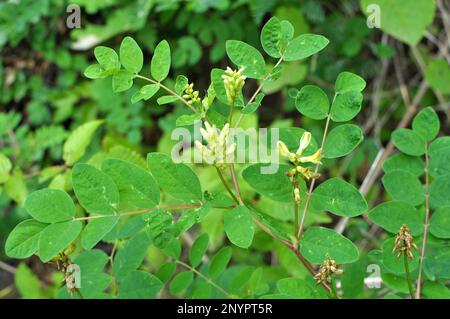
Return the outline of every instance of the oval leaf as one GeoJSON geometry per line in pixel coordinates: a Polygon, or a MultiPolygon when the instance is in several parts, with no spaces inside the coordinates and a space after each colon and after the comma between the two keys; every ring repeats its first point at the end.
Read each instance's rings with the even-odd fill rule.
{"type": "Polygon", "coordinates": [[[53,223],[67,221],[71,219],[75,216],[75,206],[70,196],[63,191],[55,189],[43,189],[32,193],[28,196],[25,202],[25,207],[29,214],[38,221],[45,223],[53,223]]]}
{"type": "Polygon", "coordinates": [[[72,174],[72,180],[74,191],[80,203],[88,212],[98,214],[107,215],[115,213],[117,211],[117,207],[119,203],[119,191],[113,181],[109,176],[92,166],[87,164],[77,164],[74,168],[72,174]]]}
{"type": "Polygon", "coordinates": [[[229,240],[235,245],[242,248],[248,248],[251,244],[253,240],[254,232],[254,226],[253,222],[252,217],[248,209],[244,206],[238,206],[231,210],[232,211],[227,211],[224,216],[224,225],[225,231],[229,240]]]}
{"type": "Polygon", "coordinates": [[[337,260],[335,261],[340,264],[347,263],[351,263],[357,261],[359,257],[358,249],[350,240],[331,229],[320,227],[310,227],[303,235],[300,241],[300,251],[308,261],[314,264],[321,264],[325,259],[328,254],[331,259],[337,260]]]}
{"type": "Polygon", "coordinates": [[[316,209],[320,211],[329,211],[336,215],[351,217],[358,216],[367,210],[368,206],[364,198],[354,186],[338,178],[331,178],[320,185],[314,190],[311,199],[311,205],[316,209]]]}
{"type": "Polygon", "coordinates": [[[149,153],[147,159],[148,163],[148,167],[162,189],[175,198],[189,202],[193,200],[198,201],[202,200],[202,192],[200,182],[195,173],[186,165],[182,163],[176,164],[172,161],[170,157],[161,153],[149,153]]]}

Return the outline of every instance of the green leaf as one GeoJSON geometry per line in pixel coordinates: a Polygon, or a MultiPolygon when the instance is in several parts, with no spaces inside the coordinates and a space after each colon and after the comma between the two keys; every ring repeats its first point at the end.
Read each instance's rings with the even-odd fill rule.
{"type": "Polygon", "coordinates": [[[228,105],[228,100],[224,83],[222,76],[225,75],[225,70],[215,68],[211,70],[211,82],[217,97],[219,101],[223,103],[228,105]]]}
{"type": "Polygon", "coordinates": [[[8,237],[6,241],[5,248],[5,252],[8,257],[13,258],[22,259],[27,258],[31,256],[38,250],[39,240],[41,233],[47,225],[32,219],[28,219],[18,224],[11,232],[8,237]]]}
{"type": "Polygon", "coordinates": [[[314,264],[320,264],[324,261],[327,254],[339,264],[350,263],[357,261],[359,257],[358,249],[350,240],[331,229],[320,227],[310,227],[303,235],[300,241],[300,251],[308,261],[314,264]]]}
{"type": "Polygon", "coordinates": [[[243,74],[249,78],[260,79],[264,78],[265,74],[265,62],[263,57],[259,51],[253,47],[241,41],[233,40],[227,40],[226,43],[226,51],[228,56],[232,62],[240,68],[244,68],[243,74]]]}
{"type": "Polygon", "coordinates": [[[449,239],[450,237],[450,206],[446,206],[448,207],[442,207],[437,210],[433,213],[431,218],[430,221],[430,232],[435,236],[440,238],[449,239]]]}
{"type": "Polygon", "coordinates": [[[335,99],[331,107],[331,119],[336,122],[343,122],[348,121],[352,119],[360,112],[363,99],[363,95],[359,92],[355,91],[352,91],[341,94],[338,94],[335,99]]]}
{"type": "Polygon", "coordinates": [[[119,58],[116,52],[112,49],[108,47],[102,46],[97,46],[94,50],[94,54],[98,62],[103,69],[107,71],[112,70],[117,70],[121,67],[120,66],[119,58]]]}
{"type": "Polygon", "coordinates": [[[200,263],[203,257],[207,250],[209,242],[209,237],[207,233],[200,235],[194,242],[189,252],[189,260],[191,264],[193,267],[197,267],[200,263]]]}
{"type": "Polygon", "coordinates": [[[131,102],[134,104],[141,100],[145,100],[146,101],[155,95],[158,91],[160,87],[158,84],[150,84],[144,86],[132,96],[131,102]]]}
{"type": "Polygon", "coordinates": [[[73,170],[72,177],[73,189],[80,203],[88,212],[98,214],[107,215],[115,213],[117,211],[117,207],[119,203],[119,191],[113,181],[109,176],[92,166],[87,164],[76,164],[73,170]]]}
{"type": "Polygon", "coordinates": [[[179,116],[176,121],[176,126],[190,126],[195,124],[195,122],[200,121],[202,117],[201,114],[187,114],[179,116]]]}
{"type": "Polygon", "coordinates": [[[66,193],[60,190],[52,189],[42,189],[44,190],[39,190],[32,193],[28,196],[25,202],[25,208],[32,217],[41,222],[46,223],[53,223],[71,220],[75,215],[75,206],[70,196],[66,193]]]}
{"type": "Polygon", "coordinates": [[[318,120],[325,119],[328,115],[330,104],[328,98],[324,91],[318,87],[313,85],[306,85],[299,91],[296,97],[295,102],[296,107],[299,112],[304,115],[313,119],[318,120]]]}
{"type": "Polygon", "coordinates": [[[409,0],[361,0],[361,6],[362,10],[368,17],[373,19],[373,14],[380,13],[380,28],[395,38],[412,46],[416,46],[425,34],[428,27],[433,22],[436,6],[435,1],[423,0],[416,0],[413,7],[409,0]],[[379,11],[372,11],[375,4],[379,11]]]}
{"type": "Polygon", "coordinates": [[[364,198],[356,188],[352,185],[339,178],[331,178],[318,186],[313,192],[311,199],[311,204],[317,211],[328,211],[336,215],[351,217],[357,216],[365,212],[368,207],[364,198]]]}
{"type": "Polygon", "coordinates": [[[106,77],[108,75],[105,71],[99,64],[95,63],[96,64],[89,65],[85,70],[83,74],[88,78],[91,79],[98,79],[106,77]]]}
{"type": "Polygon", "coordinates": [[[330,132],[326,139],[323,152],[323,158],[336,158],[344,156],[352,152],[363,140],[363,135],[362,131],[359,126],[351,124],[344,124],[336,127],[330,132]]]}
{"type": "MultiPolygon", "coordinates": [[[[404,257],[403,255],[398,258],[398,254],[393,252],[393,250],[395,243],[395,238],[388,238],[383,242],[382,247],[382,263],[388,270],[394,274],[399,275],[405,274],[404,257]]],[[[408,262],[410,272],[414,272],[418,267],[419,257],[418,259],[419,253],[413,253],[414,260],[407,259],[407,264],[408,262]]]]}
{"type": "Polygon", "coordinates": [[[352,91],[361,92],[363,91],[366,86],[366,83],[364,79],[357,75],[350,72],[344,72],[340,73],[336,81],[335,86],[335,92],[339,94],[342,94],[347,93],[352,91]]]}
{"type": "Polygon", "coordinates": [[[424,174],[424,164],[420,157],[415,157],[411,156],[401,153],[397,153],[386,160],[383,165],[383,169],[385,173],[389,173],[393,171],[400,170],[408,172],[418,177],[424,174]]]}
{"type": "Polygon", "coordinates": [[[430,144],[429,150],[429,154],[432,159],[436,154],[442,150],[446,149],[450,147],[450,136],[444,136],[438,138],[430,144]]]}
{"type": "Polygon", "coordinates": [[[17,267],[14,279],[15,286],[23,299],[37,299],[42,298],[42,290],[39,279],[35,276],[31,270],[25,263],[22,263],[17,267]]]}
{"type": "Polygon", "coordinates": [[[55,256],[66,248],[77,238],[80,233],[82,229],[82,225],[81,221],[69,221],[67,222],[57,223],[49,225],[42,231],[39,242],[39,255],[40,259],[44,262],[48,262],[55,256]]]}
{"type": "Polygon", "coordinates": [[[163,81],[168,75],[170,70],[171,62],[171,56],[169,44],[166,40],[162,40],[156,47],[151,62],[151,73],[154,79],[159,82],[163,81]]]}
{"type": "Polygon", "coordinates": [[[430,197],[430,205],[433,209],[437,209],[444,206],[450,206],[450,197],[447,195],[450,194],[450,173],[439,177],[433,180],[433,181],[430,185],[429,191],[430,197]]]}
{"type": "Polygon", "coordinates": [[[143,55],[142,51],[139,46],[133,38],[128,36],[123,39],[121,43],[119,52],[120,56],[120,61],[124,68],[128,71],[132,73],[139,73],[143,66],[143,55]]]}
{"type": "Polygon", "coordinates": [[[84,298],[96,298],[100,296],[107,287],[111,284],[112,278],[104,272],[104,268],[109,261],[109,256],[101,250],[96,249],[80,253],[72,262],[80,267],[80,291],[84,298]]]}
{"type": "Polygon", "coordinates": [[[158,210],[146,214],[142,217],[146,223],[145,231],[153,244],[157,247],[162,249],[167,247],[174,238],[172,231],[173,217],[169,212],[162,210],[158,210]]]}
{"type": "Polygon", "coordinates": [[[282,36],[282,32],[280,20],[276,17],[272,17],[264,26],[261,32],[261,43],[264,50],[269,56],[276,58],[280,58],[282,50],[281,46],[282,36]]]}
{"type": "Polygon", "coordinates": [[[424,270],[430,279],[434,280],[439,279],[443,279],[445,280],[450,279],[450,269],[448,266],[450,263],[450,251],[448,248],[448,241],[444,241],[437,244],[431,244],[431,241],[427,246],[426,257],[424,260],[424,270]]]}
{"type": "Polygon", "coordinates": [[[182,163],[176,164],[172,161],[170,157],[161,153],[149,153],[147,157],[148,166],[152,174],[162,189],[170,195],[177,199],[179,199],[187,202],[194,201],[200,201],[202,198],[202,192],[200,182],[195,173],[186,165],[182,163]]]}
{"type": "Polygon", "coordinates": [[[9,174],[12,168],[12,164],[8,157],[7,158],[4,154],[0,153],[0,184],[4,183],[5,182],[9,179],[9,174]]]}
{"type": "Polygon", "coordinates": [[[167,263],[161,266],[156,274],[156,275],[163,283],[167,283],[174,273],[176,269],[176,262],[169,262],[171,263],[167,263]]]}
{"type": "Polygon", "coordinates": [[[159,105],[163,105],[173,103],[180,100],[179,97],[171,95],[165,95],[167,96],[162,96],[157,99],[158,106],[159,105]]]}
{"type": "Polygon", "coordinates": [[[25,179],[22,172],[19,170],[15,170],[11,176],[8,179],[4,185],[4,189],[7,196],[16,202],[19,206],[23,206],[27,196],[28,190],[27,186],[25,183],[25,179]]]}
{"type": "Polygon", "coordinates": [[[369,219],[374,223],[386,230],[392,233],[397,233],[403,224],[406,224],[409,228],[413,236],[420,235],[423,231],[423,220],[421,215],[418,210],[411,205],[407,203],[399,201],[389,201],[381,204],[372,209],[369,214],[369,219]]]}
{"type": "Polygon", "coordinates": [[[227,266],[230,261],[232,255],[232,251],[231,247],[224,247],[216,253],[213,257],[209,268],[209,276],[214,279],[215,278],[219,277],[225,270],[227,266]]]}
{"type": "Polygon", "coordinates": [[[101,169],[105,173],[111,178],[117,187],[120,195],[120,204],[122,209],[124,208],[129,210],[152,208],[158,205],[160,200],[160,193],[159,186],[151,175],[145,170],[135,165],[125,161],[117,159],[108,159],[103,161],[101,169]]]}
{"type": "Polygon", "coordinates": [[[437,137],[439,133],[440,127],[439,119],[436,113],[432,107],[427,107],[419,112],[413,119],[412,127],[414,131],[423,137],[426,141],[430,141],[437,137]]]}
{"type": "Polygon", "coordinates": [[[309,57],[317,53],[325,48],[329,44],[329,40],[321,35],[309,34],[302,34],[291,41],[287,46],[284,56],[284,61],[294,61],[304,59],[309,57]]]}
{"type": "Polygon", "coordinates": [[[128,274],[120,285],[119,290],[118,297],[121,299],[154,299],[157,295],[164,285],[158,278],[148,272],[140,271],[135,270],[128,274]]]}
{"type": "Polygon", "coordinates": [[[81,240],[82,247],[87,250],[91,249],[107,235],[115,226],[119,220],[119,216],[110,216],[112,217],[100,218],[92,219],[86,226],[82,231],[81,240]]]}
{"type": "Polygon", "coordinates": [[[430,282],[428,281],[423,284],[422,293],[427,299],[450,299],[450,289],[445,286],[444,284],[436,282],[430,282]]]}
{"type": "Polygon", "coordinates": [[[250,114],[256,112],[261,105],[261,103],[265,95],[265,94],[261,92],[257,94],[257,95],[252,103],[248,104],[239,111],[243,114],[250,114]]]}
{"type": "Polygon", "coordinates": [[[192,282],[194,278],[193,272],[189,271],[182,271],[184,272],[180,272],[173,278],[169,289],[171,294],[174,295],[180,294],[182,292],[187,289],[192,282]]]}
{"type": "Polygon", "coordinates": [[[450,174],[450,165],[447,164],[450,162],[450,146],[445,148],[440,148],[434,151],[431,143],[429,155],[430,153],[429,171],[430,175],[436,178],[440,176],[450,174]]]}
{"type": "Polygon", "coordinates": [[[113,75],[112,80],[112,84],[113,92],[117,93],[125,91],[131,88],[133,84],[133,80],[134,76],[132,72],[125,70],[121,70],[114,74],[113,75]]]}
{"type": "Polygon", "coordinates": [[[104,122],[100,120],[97,120],[88,122],[80,126],[71,133],[68,138],[64,144],[63,149],[63,158],[67,165],[71,166],[81,158],[85,153],[87,147],[91,141],[93,135],[97,129],[104,122]]]}
{"type": "Polygon", "coordinates": [[[244,248],[248,248],[251,244],[253,240],[254,232],[254,226],[253,222],[252,217],[248,209],[244,206],[238,206],[233,209],[225,213],[224,218],[224,225],[225,231],[230,242],[239,247],[244,248]]]}
{"type": "Polygon", "coordinates": [[[289,298],[300,299],[314,299],[319,297],[315,291],[315,288],[305,281],[301,279],[295,278],[285,278],[277,281],[277,288],[280,293],[289,296],[289,298]]]}
{"type": "Polygon", "coordinates": [[[450,67],[448,63],[445,59],[434,59],[429,62],[425,69],[424,74],[426,80],[433,89],[443,94],[450,94],[450,89],[448,85],[447,85],[450,81],[450,67]]]}
{"type": "Polygon", "coordinates": [[[264,174],[262,170],[268,165],[259,163],[250,165],[242,171],[242,176],[249,186],[262,195],[274,200],[283,202],[288,201],[292,201],[292,185],[285,173],[291,168],[289,165],[280,165],[276,173],[270,174],[264,174]]]}
{"type": "Polygon", "coordinates": [[[382,182],[386,190],[391,196],[394,200],[403,201],[408,203],[414,206],[417,206],[423,203],[425,199],[425,194],[424,189],[419,179],[414,175],[408,172],[399,170],[388,173],[382,178],[382,182]]]}
{"type": "Polygon", "coordinates": [[[408,155],[415,156],[420,156],[424,154],[426,146],[426,142],[421,135],[410,129],[401,128],[394,131],[391,136],[393,144],[402,152],[408,155]]]}
{"type": "Polygon", "coordinates": [[[127,241],[123,247],[119,249],[117,253],[114,258],[113,265],[113,270],[116,277],[118,281],[122,281],[130,273],[135,270],[140,266],[144,259],[147,253],[147,251],[151,242],[146,233],[144,232],[140,232],[127,241]]]}

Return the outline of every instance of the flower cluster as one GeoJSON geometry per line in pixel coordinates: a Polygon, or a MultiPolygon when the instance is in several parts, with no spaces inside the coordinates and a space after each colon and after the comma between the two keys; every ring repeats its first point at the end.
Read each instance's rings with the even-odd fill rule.
{"type": "Polygon", "coordinates": [[[237,95],[240,93],[245,83],[246,77],[242,75],[244,69],[242,68],[237,71],[231,69],[231,68],[227,67],[227,69],[222,77],[223,78],[228,102],[231,106],[235,103],[237,95]]]}
{"type": "Polygon", "coordinates": [[[327,254],[324,261],[320,267],[319,271],[318,272],[314,277],[317,283],[320,284],[324,282],[331,283],[333,274],[340,275],[343,273],[343,270],[338,268],[338,266],[335,260],[331,259],[329,255],[327,254]]]}
{"type": "Polygon", "coordinates": [[[225,163],[229,163],[232,159],[236,146],[235,144],[229,141],[229,131],[230,127],[228,123],[224,126],[222,130],[218,130],[215,126],[211,126],[208,122],[205,122],[206,129],[201,128],[200,130],[201,134],[206,141],[207,145],[203,145],[200,141],[196,140],[195,145],[202,155],[202,157],[206,163],[220,167],[224,165],[225,163]]]}
{"type": "Polygon", "coordinates": [[[185,99],[189,105],[190,105],[201,102],[200,101],[199,95],[199,91],[194,91],[193,86],[195,85],[193,83],[189,84],[185,84],[187,85],[184,87],[184,92],[183,99],[185,99]]]}
{"type": "Polygon", "coordinates": [[[399,230],[396,237],[395,245],[393,251],[393,253],[398,253],[398,257],[399,257],[403,254],[407,254],[405,255],[412,260],[414,257],[411,251],[411,247],[415,249],[415,250],[419,250],[416,244],[414,243],[414,239],[410,232],[410,230],[407,226],[406,224],[403,224],[399,230]]]}
{"type": "Polygon", "coordinates": [[[300,140],[299,146],[296,152],[292,153],[282,141],[277,142],[278,151],[281,156],[286,158],[296,166],[288,172],[289,177],[293,177],[298,174],[302,175],[306,180],[319,177],[319,174],[312,171],[311,167],[304,167],[300,164],[306,163],[321,164],[321,149],[318,150],[313,154],[309,156],[303,156],[303,153],[309,145],[311,141],[311,133],[307,132],[304,132],[300,140]]]}

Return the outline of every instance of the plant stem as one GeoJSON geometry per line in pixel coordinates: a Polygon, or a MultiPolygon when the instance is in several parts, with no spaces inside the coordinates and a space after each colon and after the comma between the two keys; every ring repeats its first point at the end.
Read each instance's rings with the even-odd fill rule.
{"type": "Polygon", "coordinates": [[[426,250],[427,240],[429,229],[430,212],[429,197],[429,162],[428,145],[425,145],[425,213],[424,232],[422,245],[421,250],[421,254],[419,264],[418,280],[417,285],[416,295],[417,299],[421,299],[422,281],[423,270],[423,266],[426,250]]]}
{"type": "Polygon", "coordinates": [[[222,183],[226,189],[227,191],[236,203],[239,205],[240,203],[238,199],[235,195],[231,190],[222,173],[218,167],[216,166],[214,166],[219,176],[222,183]]]}
{"type": "Polygon", "coordinates": [[[243,202],[242,197],[240,193],[240,189],[237,180],[234,165],[233,163],[230,163],[230,172],[232,179],[233,186],[235,190],[239,203],[239,204],[243,205],[243,202]]]}
{"type": "MultiPolygon", "coordinates": [[[[283,60],[283,56],[280,57],[280,58],[269,73],[265,77],[261,82],[261,83],[250,99],[247,103],[246,106],[247,106],[252,103],[258,94],[261,90],[267,80],[270,76],[274,69],[280,65],[283,60]]],[[[245,114],[241,113],[234,127],[237,128],[239,125],[244,115],[245,114]]],[[[230,120],[230,124],[231,126],[231,122],[230,120]]]]}
{"type": "Polygon", "coordinates": [[[187,205],[177,205],[173,206],[156,208],[152,209],[144,209],[115,214],[105,215],[101,215],[89,216],[74,218],[73,221],[81,221],[102,218],[119,217],[135,215],[138,215],[158,210],[162,210],[171,211],[185,209],[198,208],[202,206],[201,204],[191,204],[187,205]]]}
{"type": "MultiPolygon", "coordinates": [[[[313,177],[308,191],[307,197],[303,211],[298,233],[297,234],[297,240],[300,240],[304,229],[305,219],[306,221],[306,216],[309,206],[310,201],[314,187],[316,179],[316,178],[313,177]]],[[[324,130],[324,133],[322,138],[321,147],[323,153],[323,149],[328,131],[330,121],[331,117],[331,110],[329,114],[328,114],[324,130]]],[[[318,163],[317,162],[314,173],[317,175],[320,164],[318,163]]]]}
{"type": "Polygon", "coordinates": [[[150,78],[145,77],[138,74],[134,76],[136,77],[158,85],[167,92],[172,95],[176,97],[183,103],[191,109],[194,113],[198,113],[196,109],[191,105],[181,96],[166,86],[161,83],[150,78]]]}
{"type": "Polygon", "coordinates": [[[340,299],[340,298],[337,293],[336,289],[335,282],[334,278],[331,278],[330,289],[330,295],[332,299],[340,299]]]}
{"type": "Polygon", "coordinates": [[[176,263],[188,269],[193,272],[197,275],[203,279],[209,284],[215,288],[228,297],[228,298],[232,299],[235,297],[230,293],[228,292],[224,289],[215,283],[210,279],[204,275],[196,269],[189,265],[179,260],[176,260],[176,263]]]}
{"type": "Polygon", "coordinates": [[[408,258],[406,254],[403,254],[404,258],[404,264],[406,276],[406,279],[409,291],[411,298],[411,299],[415,299],[415,298],[412,285],[410,273],[408,262],[408,258]]]}

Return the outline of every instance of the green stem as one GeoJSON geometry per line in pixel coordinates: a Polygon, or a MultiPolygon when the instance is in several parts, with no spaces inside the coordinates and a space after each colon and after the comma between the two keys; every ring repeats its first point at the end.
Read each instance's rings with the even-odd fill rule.
{"type": "Polygon", "coordinates": [[[334,278],[331,278],[330,289],[330,295],[332,299],[340,299],[340,298],[337,293],[336,289],[335,282],[334,278]]]}
{"type": "Polygon", "coordinates": [[[86,216],[84,217],[73,218],[74,221],[81,221],[102,218],[119,217],[136,215],[145,214],[145,213],[154,211],[158,210],[162,210],[171,211],[185,209],[198,208],[202,206],[201,204],[192,204],[188,205],[178,205],[166,207],[162,207],[151,209],[144,209],[115,214],[103,215],[86,216]]]}
{"type": "MultiPolygon", "coordinates": [[[[252,103],[258,94],[261,90],[267,80],[270,76],[274,69],[280,65],[283,60],[283,56],[281,56],[279,60],[277,62],[272,69],[261,82],[261,83],[250,99],[247,103],[246,106],[247,106],[252,103]]],[[[244,115],[245,114],[241,113],[234,127],[237,128],[239,125],[244,115]]],[[[231,126],[231,122],[230,120],[230,124],[231,126]]]]}
{"type": "Polygon", "coordinates": [[[415,299],[415,298],[412,285],[410,273],[408,262],[408,258],[406,254],[403,254],[404,258],[404,264],[406,275],[406,279],[409,291],[411,298],[411,299],[415,299]]]}
{"type": "Polygon", "coordinates": [[[228,292],[224,289],[215,283],[210,279],[197,270],[191,266],[179,260],[176,260],[176,263],[188,269],[193,272],[197,275],[203,279],[209,284],[228,297],[228,298],[232,299],[235,297],[230,293],[228,292]]]}
{"type": "Polygon", "coordinates": [[[228,184],[225,179],[222,173],[218,167],[217,166],[213,166],[215,167],[220,179],[227,191],[236,203],[239,205],[240,203],[238,199],[232,191],[228,185],[228,184]]]}
{"type": "Polygon", "coordinates": [[[138,74],[134,76],[137,78],[139,78],[158,85],[167,92],[172,95],[176,97],[183,103],[191,109],[194,113],[198,113],[196,109],[191,105],[181,96],[166,86],[161,83],[150,78],[145,77],[138,74]]]}
{"type": "Polygon", "coordinates": [[[417,284],[416,295],[417,299],[421,299],[422,283],[423,269],[424,257],[425,259],[427,241],[429,229],[430,212],[429,197],[429,161],[428,146],[426,143],[425,148],[425,215],[424,228],[424,232],[421,250],[421,254],[419,264],[418,279],[417,284]]]}
{"type": "MultiPolygon", "coordinates": [[[[297,240],[300,241],[304,228],[304,226],[308,209],[315,183],[316,179],[316,178],[313,177],[308,191],[307,197],[303,211],[302,217],[297,235],[297,240]]],[[[322,139],[321,146],[322,151],[325,144],[326,139],[331,118],[331,111],[330,111],[327,117],[327,118],[322,139]]],[[[319,169],[320,164],[318,163],[317,162],[314,173],[317,174],[319,169]]]]}

